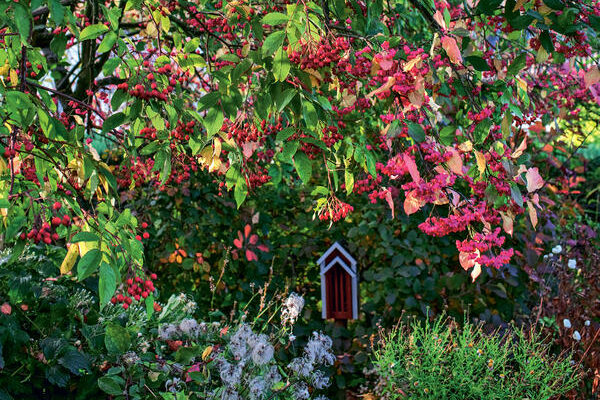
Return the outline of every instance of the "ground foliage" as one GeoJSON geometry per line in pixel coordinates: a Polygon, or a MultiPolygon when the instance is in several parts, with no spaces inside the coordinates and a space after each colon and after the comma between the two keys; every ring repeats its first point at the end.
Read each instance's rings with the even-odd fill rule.
{"type": "MultiPolygon", "coordinates": [[[[280,294],[291,288],[303,292],[309,305],[305,318],[316,327],[318,308],[317,271],[312,261],[333,240],[343,239],[360,261],[365,324],[338,332],[341,336],[362,338],[344,347],[364,350],[373,326],[400,318],[403,309],[423,314],[427,307],[460,315],[467,307],[475,317],[498,324],[529,315],[535,302],[528,293],[543,293],[547,270],[543,256],[559,243],[586,269],[592,263],[580,249],[593,248],[590,240],[566,242],[564,233],[593,232],[583,217],[597,218],[596,190],[580,190],[584,179],[597,179],[592,163],[578,153],[597,127],[600,73],[596,61],[600,23],[600,5],[594,1],[482,1],[478,2],[388,1],[255,2],[235,1],[31,1],[1,3],[0,107],[0,200],[2,247],[9,250],[7,262],[14,263],[28,246],[63,247],[58,274],[43,277],[89,282],[101,309],[108,307],[160,309],[159,294],[188,290],[215,320],[246,306],[253,290],[268,283],[280,294]]],[[[2,319],[20,304],[7,293],[2,319]]],[[[347,357],[340,360],[341,369],[354,367],[347,357]]],[[[346,385],[340,372],[338,386],[346,385]]]]}

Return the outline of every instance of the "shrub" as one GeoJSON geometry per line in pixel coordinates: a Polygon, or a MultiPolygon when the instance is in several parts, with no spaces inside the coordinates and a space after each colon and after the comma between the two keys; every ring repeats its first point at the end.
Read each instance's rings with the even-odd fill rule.
{"type": "Polygon", "coordinates": [[[568,357],[554,357],[549,352],[549,347],[535,330],[514,329],[501,333],[497,331],[486,335],[482,326],[466,322],[462,328],[448,318],[442,317],[433,321],[403,323],[382,339],[382,344],[374,353],[376,370],[383,382],[383,396],[387,398],[481,400],[506,399],[519,399],[542,400],[567,392],[577,384],[577,375],[568,357]]]}

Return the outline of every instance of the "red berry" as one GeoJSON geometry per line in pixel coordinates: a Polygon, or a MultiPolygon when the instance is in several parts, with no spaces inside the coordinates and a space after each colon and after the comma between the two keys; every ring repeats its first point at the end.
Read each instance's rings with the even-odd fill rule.
{"type": "Polygon", "coordinates": [[[137,235],[135,236],[137,240],[141,241],[142,239],[143,238],[139,235],[137,235]]]}
{"type": "Polygon", "coordinates": [[[57,217],[53,217],[51,221],[52,225],[55,226],[60,225],[62,221],[61,218],[57,217]]]}
{"type": "Polygon", "coordinates": [[[157,275],[154,273],[153,272],[150,276],[150,277],[152,280],[156,280],[157,279],[157,275]]]}
{"type": "Polygon", "coordinates": [[[149,225],[145,222],[144,221],[141,225],[142,229],[146,229],[148,226],[149,225]]]}
{"type": "Polygon", "coordinates": [[[127,310],[129,306],[127,303],[123,303],[125,304],[122,304],[123,309],[127,310]]]}
{"type": "Polygon", "coordinates": [[[57,203],[56,201],[53,205],[53,209],[55,210],[59,210],[62,206],[62,204],[61,203],[57,201],[57,203]]]}
{"type": "Polygon", "coordinates": [[[143,238],[146,239],[148,239],[150,236],[148,232],[144,232],[143,234],[143,238]]]}

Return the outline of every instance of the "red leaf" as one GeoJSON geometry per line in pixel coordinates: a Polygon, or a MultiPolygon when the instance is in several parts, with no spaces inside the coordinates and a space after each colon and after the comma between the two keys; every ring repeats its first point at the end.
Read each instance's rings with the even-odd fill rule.
{"type": "Polygon", "coordinates": [[[259,245],[257,247],[260,251],[265,252],[269,252],[269,250],[268,246],[267,246],[263,244],[259,245]]]}
{"type": "Polygon", "coordinates": [[[249,242],[251,245],[255,245],[258,241],[258,236],[255,234],[251,235],[251,236],[249,240],[249,242]]]}
{"type": "Polygon", "coordinates": [[[248,224],[247,224],[244,229],[244,237],[247,238],[248,238],[249,235],[251,231],[251,226],[248,224]]]}
{"type": "Polygon", "coordinates": [[[456,64],[460,64],[462,61],[462,57],[459,48],[455,39],[451,37],[447,36],[443,36],[441,39],[441,43],[449,58],[452,63],[456,64]]]}
{"type": "Polygon", "coordinates": [[[248,249],[246,251],[246,257],[248,261],[257,261],[258,259],[257,255],[252,251],[248,249]]]}
{"type": "Polygon", "coordinates": [[[241,249],[243,244],[242,245],[242,241],[238,239],[234,239],[233,243],[234,243],[235,246],[239,249],[241,249]]]}

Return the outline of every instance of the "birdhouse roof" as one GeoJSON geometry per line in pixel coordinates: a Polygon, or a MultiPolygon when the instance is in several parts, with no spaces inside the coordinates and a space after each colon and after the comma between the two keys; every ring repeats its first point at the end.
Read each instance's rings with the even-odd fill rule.
{"type": "Polygon", "coordinates": [[[321,274],[326,274],[329,269],[330,269],[337,264],[339,264],[352,278],[356,277],[356,275],[355,268],[352,267],[347,265],[341,257],[337,256],[332,260],[325,266],[321,268],[321,274]]]}
{"type": "MultiPolygon", "coordinates": [[[[356,261],[348,252],[345,248],[338,243],[340,242],[335,242],[317,261],[321,268],[321,273],[325,273],[324,269],[327,268],[328,269],[332,264],[332,262],[339,258],[347,268],[348,266],[352,271],[356,271],[356,261]],[[331,262],[326,262],[333,256],[335,256],[331,262]],[[341,256],[337,256],[338,253],[341,256]]],[[[351,273],[354,274],[354,272],[351,273]]]]}

